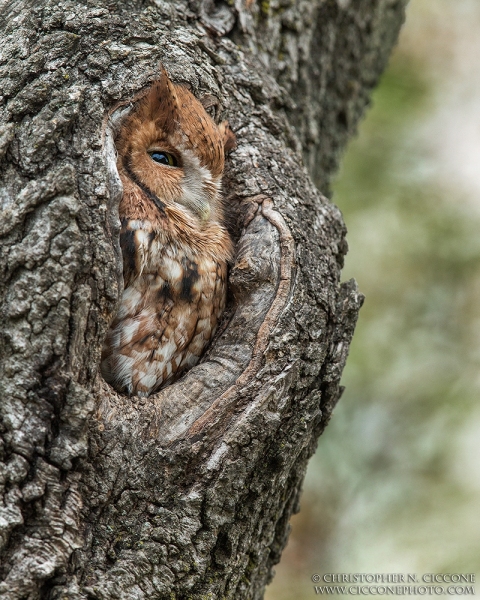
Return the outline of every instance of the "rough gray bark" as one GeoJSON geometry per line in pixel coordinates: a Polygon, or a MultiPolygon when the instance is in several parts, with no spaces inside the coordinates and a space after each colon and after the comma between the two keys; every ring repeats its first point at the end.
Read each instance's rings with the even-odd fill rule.
{"type": "Polygon", "coordinates": [[[339,382],[361,300],[354,283],[339,284],[346,234],[338,209],[316,190],[311,177],[326,191],[341,152],[366,106],[370,92],[385,65],[403,17],[405,0],[332,0],[192,1],[4,0],[0,4],[0,129],[2,272],[1,278],[2,322],[0,520],[2,598],[127,598],[261,598],[287,539],[289,517],[296,509],[306,464],[340,394],[339,382]],[[117,304],[122,284],[117,207],[121,191],[114,164],[114,135],[126,102],[158,76],[161,61],[175,82],[187,84],[217,118],[228,118],[239,142],[228,162],[224,183],[238,252],[230,274],[229,308],[223,326],[203,362],[176,383],[149,399],[130,399],[117,395],[97,374],[102,341],[117,304]]]}

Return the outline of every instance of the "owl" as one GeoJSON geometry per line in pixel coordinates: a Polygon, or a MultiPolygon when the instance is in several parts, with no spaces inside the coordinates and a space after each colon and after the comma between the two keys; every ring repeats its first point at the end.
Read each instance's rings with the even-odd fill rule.
{"type": "Polygon", "coordinates": [[[221,186],[225,152],[234,147],[235,137],[226,122],[216,125],[199,101],[183,86],[174,84],[162,69],[161,77],[136,104],[124,124],[116,141],[118,155],[117,166],[123,186],[123,195],[119,208],[121,224],[120,241],[123,257],[124,289],[119,308],[106,337],[102,351],[101,370],[104,379],[117,390],[128,395],[148,396],[179,377],[185,370],[195,365],[214,334],[225,306],[227,265],[232,253],[232,242],[224,223],[221,186]]]}

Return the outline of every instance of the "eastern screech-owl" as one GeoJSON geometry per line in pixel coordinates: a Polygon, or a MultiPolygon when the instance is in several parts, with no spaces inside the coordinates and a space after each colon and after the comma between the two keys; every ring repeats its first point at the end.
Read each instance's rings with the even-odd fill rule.
{"type": "Polygon", "coordinates": [[[123,186],[123,195],[119,209],[121,221],[120,243],[123,255],[124,290],[120,306],[105,340],[102,354],[101,371],[106,381],[119,391],[132,395],[147,396],[178,377],[182,372],[196,364],[215,331],[225,305],[227,262],[231,255],[232,244],[225,226],[220,187],[224,163],[224,152],[234,147],[235,137],[225,122],[217,126],[197,99],[184,87],[173,84],[163,70],[161,77],[136,105],[124,124],[116,142],[118,153],[118,170],[123,186]]]}

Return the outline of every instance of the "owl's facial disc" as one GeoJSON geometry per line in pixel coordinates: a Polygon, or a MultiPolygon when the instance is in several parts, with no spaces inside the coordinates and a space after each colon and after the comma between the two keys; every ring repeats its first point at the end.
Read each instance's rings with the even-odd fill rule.
{"type": "Polygon", "coordinates": [[[211,217],[216,218],[216,208],[218,199],[220,183],[218,179],[213,178],[211,172],[206,166],[202,166],[198,157],[192,150],[183,147],[182,152],[183,173],[182,184],[182,195],[174,201],[182,205],[186,208],[204,223],[210,220],[211,217]]]}
{"type": "Polygon", "coordinates": [[[220,182],[218,177],[213,177],[208,167],[201,164],[200,158],[194,150],[182,144],[182,140],[179,135],[179,139],[165,139],[152,140],[141,153],[144,158],[138,157],[138,164],[143,164],[145,169],[142,177],[145,182],[161,201],[167,204],[172,202],[183,207],[202,223],[208,222],[212,217],[216,219],[216,211],[220,182]]]}

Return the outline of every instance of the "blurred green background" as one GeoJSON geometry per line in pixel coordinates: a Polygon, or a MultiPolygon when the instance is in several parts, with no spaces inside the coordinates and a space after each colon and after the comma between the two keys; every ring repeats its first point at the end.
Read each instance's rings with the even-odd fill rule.
{"type": "Polygon", "coordinates": [[[267,589],[266,600],[302,600],[316,596],[310,578],[313,573],[476,573],[480,582],[480,268],[480,0],[411,0],[401,37],[357,137],[349,146],[334,188],[334,200],[345,216],[350,247],[343,278],[356,277],[365,299],[342,382],[347,388],[311,460],[301,501],[301,512],[292,519],[292,533],[273,582],[267,589]]]}

